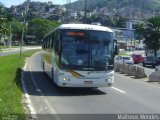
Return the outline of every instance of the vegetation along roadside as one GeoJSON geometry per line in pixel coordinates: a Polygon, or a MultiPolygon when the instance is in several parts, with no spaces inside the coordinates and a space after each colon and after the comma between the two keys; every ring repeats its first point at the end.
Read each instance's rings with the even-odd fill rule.
{"type": "Polygon", "coordinates": [[[22,53],[22,55],[20,58],[19,54],[4,56],[0,57],[0,119],[9,115],[12,119],[12,117],[16,118],[15,117],[19,120],[25,120],[26,117],[22,102],[22,93],[23,93],[21,85],[21,72],[25,62],[25,58],[30,56],[34,53],[38,51],[39,50],[35,50],[31,51],[22,53]]]}

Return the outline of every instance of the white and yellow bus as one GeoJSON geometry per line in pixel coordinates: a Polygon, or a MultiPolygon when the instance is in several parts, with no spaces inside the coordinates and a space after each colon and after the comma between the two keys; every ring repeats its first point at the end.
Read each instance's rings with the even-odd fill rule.
{"type": "Polygon", "coordinates": [[[63,24],[58,27],[49,33],[45,36],[43,42],[42,67],[45,72],[53,81],[56,85],[63,87],[102,87],[111,86],[114,82],[114,48],[113,31],[106,27],[94,25],[80,24],[63,24]]]}

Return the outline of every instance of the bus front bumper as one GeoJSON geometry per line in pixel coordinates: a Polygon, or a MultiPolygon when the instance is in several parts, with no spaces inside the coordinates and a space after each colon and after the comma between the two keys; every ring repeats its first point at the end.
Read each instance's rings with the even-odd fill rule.
{"type": "Polygon", "coordinates": [[[57,84],[58,86],[63,87],[108,87],[112,86],[112,85],[114,82],[114,77],[106,78],[89,79],[82,79],[76,78],[62,77],[64,78],[60,78],[57,84]]]}

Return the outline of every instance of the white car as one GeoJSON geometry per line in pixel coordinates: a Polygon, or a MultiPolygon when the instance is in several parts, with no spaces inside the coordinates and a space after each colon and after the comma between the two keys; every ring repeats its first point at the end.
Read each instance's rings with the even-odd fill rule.
{"type": "Polygon", "coordinates": [[[131,56],[115,56],[115,62],[122,63],[130,64],[134,64],[134,62],[131,56]]]}

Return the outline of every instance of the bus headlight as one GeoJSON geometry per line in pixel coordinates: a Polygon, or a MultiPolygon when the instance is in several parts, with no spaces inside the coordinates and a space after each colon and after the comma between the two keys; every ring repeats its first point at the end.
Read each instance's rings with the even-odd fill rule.
{"type": "Polygon", "coordinates": [[[105,75],[109,78],[113,77],[115,75],[112,73],[105,75]]]}
{"type": "Polygon", "coordinates": [[[63,78],[64,81],[70,81],[72,79],[68,78],[63,78]]]}
{"type": "Polygon", "coordinates": [[[113,80],[110,78],[106,79],[105,78],[105,82],[109,82],[109,83],[113,80]]]}
{"type": "Polygon", "coordinates": [[[114,75],[112,72],[109,77],[113,77],[114,75]]]}

